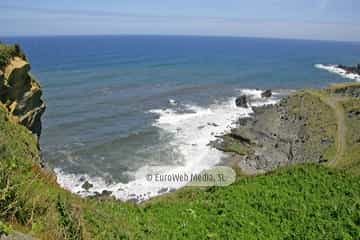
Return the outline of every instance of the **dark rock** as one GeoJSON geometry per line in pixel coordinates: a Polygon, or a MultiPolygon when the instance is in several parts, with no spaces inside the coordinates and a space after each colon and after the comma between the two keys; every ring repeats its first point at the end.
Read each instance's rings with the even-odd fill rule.
{"type": "Polygon", "coordinates": [[[323,158],[323,155],[321,155],[319,159],[319,163],[324,163],[328,162],[328,160],[323,158]]]}
{"type": "Polygon", "coordinates": [[[168,192],[169,189],[167,188],[163,188],[159,190],[158,193],[159,194],[160,194],[168,192]]]}
{"type": "Polygon", "coordinates": [[[261,97],[264,98],[268,98],[272,96],[272,90],[268,89],[269,90],[266,90],[261,93],[261,97]]]}
{"type": "Polygon", "coordinates": [[[112,191],[105,190],[104,189],[100,195],[100,197],[109,197],[112,193],[112,191]]]}
{"type": "Polygon", "coordinates": [[[241,134],[234,133],[230,133],[229,136],[243,143],[250,144],[251,144],[251,139],[248,138],[248,137],[240,135],[241,134]]]}
{"type": "Polygon", "coordinates": [[[136,198],[131,198],[126,201],[126,202],[136,204],[140,202],[140,200],[136,198]]]}
{"type": "Polygon", "coordinates": [[[333,142],[329,139],[321,139],[321,144],[326,145],[330,144],[333,142]]]}
{"type": "Polygon", "coordinates": [[[240,97],[236,98],[235,102],[237,107],[249,108],[248,107],[248,97],[245,95],[241,95],[240,97]]]}
{"type": "Polygon", "coordinates": [[[252,119],[248,117],[246,118],[241,118],[238,120],[238,124],[241,125],[245,125],[252,119]]]}
{"type": "Polygon", "coordinates": [[[87,181],[82,185],[82,188],[86,190],[87,191],[94,186],[92,185],[94,184],[92,184],[87,181]]]}

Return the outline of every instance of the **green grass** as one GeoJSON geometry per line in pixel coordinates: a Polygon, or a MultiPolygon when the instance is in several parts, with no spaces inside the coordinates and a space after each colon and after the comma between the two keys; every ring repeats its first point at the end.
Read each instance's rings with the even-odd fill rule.
{"type": "MultiPolygon", "coordinates": [[[[351,177],[346,173],[314,165],[305,165],[278,170],[273,173],[263,176],[243,178],[231,186],[224,188],[211,188],[203,190],[195,189],[185,189],[176,193],[154,199],[139,208],[126,208],[116,204],[108,203],[97,207],[97,212],[101,212],[105,220],[97,223],[98,228],[93,230],[94,234],[101,232],[103,223],[107,226],[112,223],[122,223],[123,229],[117,227],[116,231],[106,231],[106,238],[111,240],[111,233],[119,234],[125,238],[152,239],[355,239],[360,236],[360,182],[358,177],[351,177]],[[137,227],[130,231],[126,231],[129,225],[137,227]]],[[[95,219],[99,221],[97,213],[92,212],[87,215],[86,219],[95,219]]],[[[102,235],[99,239],[104,239],[102,235]]]]}

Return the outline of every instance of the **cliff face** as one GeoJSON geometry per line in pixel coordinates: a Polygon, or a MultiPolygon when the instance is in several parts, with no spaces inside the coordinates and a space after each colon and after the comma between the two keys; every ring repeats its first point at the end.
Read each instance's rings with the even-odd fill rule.
{"type": "Polygon", "coordinates": [[[39,84],[29,71],[30,71],[30,65],[27,61],[24,55],[18,47],[15,47],[13,52],[9,55],[4,49],[8,51],[11,46],[2,45],[0,49],[0,54],[3,59],[2,65],[0,68],[0,101],[6,108],[15,123],[19,123],[27,128],[39,138],[41,133],[41,117],[44,112],[46,107],[42,97],[42,91],[39,84]]]}

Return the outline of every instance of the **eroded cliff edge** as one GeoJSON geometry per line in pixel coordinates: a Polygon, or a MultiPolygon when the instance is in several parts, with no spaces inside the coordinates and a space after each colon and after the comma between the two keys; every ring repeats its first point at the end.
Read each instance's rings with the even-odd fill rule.
{"type": "Polygon", "coordinates": [[[40,85],[30,72],[30,65],[26,58],[26,57],[18,45],[10,45],[0,44],[0,100],[2,104],[8,112],[10,117],[13,122],[21,124],[31,131],[38,139],[41,134],[41,117],[44,112],[46,107],[42,97],[42,91],[40,85]]]}

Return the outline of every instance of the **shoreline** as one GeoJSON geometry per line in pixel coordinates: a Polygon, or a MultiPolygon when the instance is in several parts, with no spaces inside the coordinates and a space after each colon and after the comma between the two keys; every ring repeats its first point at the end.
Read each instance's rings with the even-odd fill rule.
{"type": "Polygon", "coordinates": [[[350,66],[350,67],[342,65],[336,64],[315,64],[314,66],[319,69],[322,69],[327,71],[333,73],[337,74],[345,78],[346,78],[357,81],[359,82],[360,80],[360,64],[359,64],[355,66],[350,66]]]}
{"type": "Polygon", "coordinates": [[[335,84],[323,89],[306,89],[297,91],[281,99],[279,103],[273,105],[254,107],[254,113],[248,118],[240,119],[237,127],[232,129],[230,133],[219,137],[217,141],[211,142],[212,146],[229,154],[228,158],[223,160],[224,162],[241,169],[243,173],[250,175],[265,173],[284,166],[302,163],[332,164],[345,155],[344,151],[345,147],[340,145],[346,145],[346,130],[344,117],[345,113],[343,107],[340,107],[341,101],[349,101],[349,98],[358,98],[360,95],[360,83],[355,82],[351,83],[335,84]]]}

